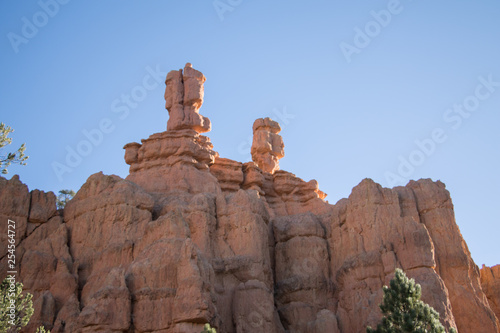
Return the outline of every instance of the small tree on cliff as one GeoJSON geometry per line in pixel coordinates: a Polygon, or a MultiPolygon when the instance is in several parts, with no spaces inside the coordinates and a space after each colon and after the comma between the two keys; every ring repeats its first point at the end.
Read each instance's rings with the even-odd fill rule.
{"type": "Polygon", "coordinates": [[[27,325],[34,311],[33,309],[32,296],[31,294],[22,295],[23,283],[15,282],[13,279],[5,278],[0,285],[0,332],[14,332],[18,331],[23,327],[27,325]]]}
{"type": "Polygon", "coordinates": [[[59,194],[57,197],[56,204],[58,209],[63,209],[68,202],[75,196],[75,192],[73,190],[69,190],[67,189],[65,190],[61,190],[60,189],[59,194]]]}
{"type": "Polygon", "coordinates": [[[210,324],[205,324],[204,327],[203,331],[200,333],[217,333],[215,329],[216,328],[211,328],[210,324]]]}
{"type": "MultiPolygon", "coordinates": [[[[23,296],[22,294],[23,284],[18,282],[14,283],[14,279],[6,277],[0,285],[0,332],[14,332],[18,331],[23,327],[27,325],[34,312],[32,300],[32,295],[29,293],[23,296]]],[[[37,328],[36,333],[51,333],[45,330],[44,325],[37,328]]]]}
{"type": "MultiPolygon", "coordinates": [[[[29,158],[24,153],[26,148],[24,142],[16,152],[10,152],[5,155],[0,155],[0,167],[2,174],[8,174],[7,168],[13,163],[22,165],[26,165],[25,161],[29,158]]],[[[11,127],[7,126],[3,123],[0,123],[0,151],[4,147],[12,143],[12,139],[7,136],[14,131],[11,127]]]]}
{"type": "MultiPolygon", "coordinates": [[[[367,333],[446,333],[445,329],[439,320],[439,313],[430,306],[420,300],[421,294],[421,286],[414,281],[414,279],[409,279],[401,269],[396,269],[395,276],[390,282],[390,287],[384,286],[383,289],[384,293],[383,300],[379,307],[384,315],[381,322],[377,325],[377,329],[367,328],[367,333]]],[[[456,333],[455,329],[451,328],[449,333],[456,333]]]]}

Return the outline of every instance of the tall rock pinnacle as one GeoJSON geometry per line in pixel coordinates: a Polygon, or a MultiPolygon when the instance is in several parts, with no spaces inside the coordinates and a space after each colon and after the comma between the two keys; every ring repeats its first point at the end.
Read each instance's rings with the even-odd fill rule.
{"type": "Polygon", "coordinates": [[[284,144],[281,136],[278,133],[282,130],[278,123],[269,118],[258,118],[253,125],[253,141],[251,149],[252,160],[256,163],[258,167],[264,171],[272,174],[279,169],[279,159],[284,158],[284,144]]]}
{"type": "Polygon", "coordinates": [[[170,117],[167,123],[167,130],[193,129],[199,133],[207,132],[211,130],[211,124],[209,119],[199,114],[199,110],[202,106],[204,94],[204,83],[206,79],[202,73],[192,68],[191,64],[187,63],[183,69],[170,71],[167,76],[165,82],[166,86],[164,98],[166,102],[165,107],[168,111],[170,117]]]}
{"type": "Polygon", "coordinates": [[[151,193],[164,193],[174,190],[182,190],[190,193],[209,192],[218,192],[217,179],[211,175],[208,170],[209,166],[213,164],[218,153],[212,150],[213,146],[209,138],[199,134],[210,131],[211,127],[210,120],[198,113],[203,101],[205,76],[200,72],[192,68],[191,64],[187,63],[184,69],[170,71],[166,76],[165,105],[170,115],[167,125],[167,131],[153,134],[148,139],[142,139],[140,143],[134,142],[124,145],[126,163],[130,165],[130,173],[127,179],[134,182],[151,193]]]}

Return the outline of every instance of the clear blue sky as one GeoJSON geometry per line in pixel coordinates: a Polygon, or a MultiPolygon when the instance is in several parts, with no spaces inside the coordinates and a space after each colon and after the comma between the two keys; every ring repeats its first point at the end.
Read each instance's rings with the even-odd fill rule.
{"type": "Polygon", "coordinates": [[[500,265],[500,211],[499,143],[500,103],[500,1],[308,1],[221,0],[215,3],[211,0],[173,1],[64,1],[56,7],[53,0],[31,1],[0,1],[0,100],[1,120],[15,129],[13,147],[27,143],[28,167],[10,167],[9,177],[17,173],[30,188],[43,190],[78,189],[91,174],[99,171],[126,177],[128,168],[123,159],[123,145],[165,130],[168,114],[164,107],[164,84],[156,84],[149,72],[180,69],[188,62],[206,75],[205,102],[200,112],[212,120],[213,130],[208,134],[221,156],[244,162],[250,160],[248,141],[256,118],[269,116],[282,123],[286,157],[281,160],[281,167],[307,180],[316,179],[332,204],[349,193],[366,176],[385,186],[404,185],[409,179],[430,178],[443,181],[451,193],[455,206],[457,222],[477,264],[500,265]],[[53,168],[54,163],[66,164],[67,148],[89,153],[58,178],[53,168]],[[108,131],[96,145],[85,146],[83,132],[99,128],[102,121],[108,131]],[[134,97],[126,104],[127,95],[134,97]]]}

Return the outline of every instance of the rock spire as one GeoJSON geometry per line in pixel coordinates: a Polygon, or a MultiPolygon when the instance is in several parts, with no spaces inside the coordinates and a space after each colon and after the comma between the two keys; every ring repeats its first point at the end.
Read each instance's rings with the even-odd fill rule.
{"type": "Polygon", "coordinates": [[[182,69],[170,71],[167,76],[165,82],[166,86],[165,93],[165,107],[168,111],[170,117],[167,124],[167,130],[173,130],[192,129],[199,133],[207,132],[211,130],[211,124],[209,119],[199,114],[199,110],[203,104],[204,92],[204,83],[206,79],[202,73],[192,68],[191,64],[187,63],[182,71],[182,69]]]}
{"type": "Polygon", "coordinates": [[[279,123],[269,118],[262,118],[255,120],[253,126],[253,141],[251,151],[252,158],[256,165],[265,172],[273,174],[275,171],[279,170],[279,159],[284,158],[284,144],[281,136],[278,134],[281,130],[279,123]]]}

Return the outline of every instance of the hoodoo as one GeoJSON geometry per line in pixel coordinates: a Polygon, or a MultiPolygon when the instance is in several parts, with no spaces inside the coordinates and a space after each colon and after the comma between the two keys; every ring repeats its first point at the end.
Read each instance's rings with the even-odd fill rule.
{"type": "MultiPolygon", "coordinates": [[[[125,145],[125,162],[131,166],[127,178],[99,173],[92,175],[63,210],[56,210],[54,194],[36,190],[31,191],[15,176],[11,179],[0,178],[0,214],[2,221],[15,220],[17,224],[17,271],[26,291],[33,294],[35,312],[24,332],[33,332],[40,324],[54,332],[173,332],[200,333],[207,322],[220,333],[249,332],[363,333],[368,325],[375,326],[381,317],[382,286],[392,278],[396,268],[401,268],[422,286],[422,299],[439,312],[441,321],[447,328],[456,327],[460,333],[499,333],[499,267],[478,269],[456,224],[451,198],[443,183],[426,179],[411,181],[404,187],[384,188],[367,178],[355,187],[350,196],[333,204],[328,203],[316,180],[307,181],[279,168],[279,160],[285,156],[279,124],[269,118],[257,119],[253,125],[252,161],[241,162],[219,157],[205,133],[211,130],[210,120],[200,114],[204,93],[205,76],[187,63],[184,69],[169,72],[166,78],[165,105],[169,113],[166,131],[153,134],[146,139],[125,145]]],[[[7,275],[6,223],[1,222],[0,279],[7,275]]]]}

